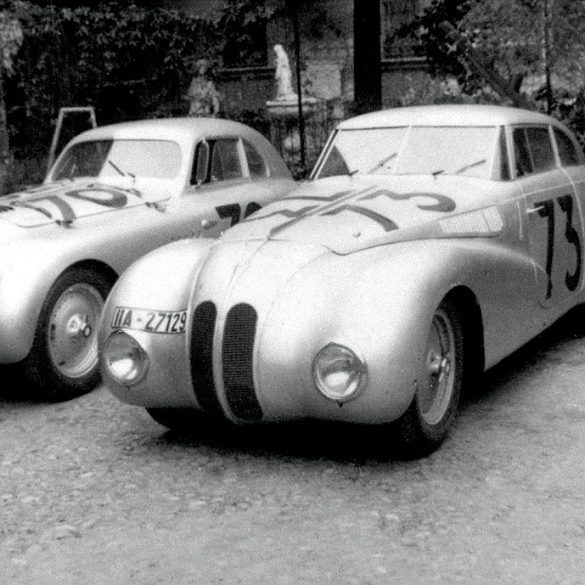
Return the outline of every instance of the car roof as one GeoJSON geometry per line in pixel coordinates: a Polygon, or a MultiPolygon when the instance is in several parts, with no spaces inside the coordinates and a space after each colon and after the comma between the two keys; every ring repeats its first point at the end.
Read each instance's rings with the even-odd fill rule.
{"type": "Polygon", "coordinates": [[[183,117],[181,118],[166,118],[131,121],[101,126],[86,131],[76,136],[75,141],[94,139],[106,139],[110,138],[125,139],[146,139],[150,138],[163,139],[174,139],[179,140],[191,139],[195,136],[214,134],[214,135],[239,136],[248,137],[257,135],[256,131],[245,125],[234,121],[214,118],[183,117]]]}
{"type": "Polygon", "coordinates": [[[271,177],[279,177],[290,178],[291,174],[287,166],[272,144],[261,133],[246,125],[235,121],[215,118],[195,117],[177,117],[131,121],[101,126],[85,131],[78,135],[69,142],[68,147],[79,142],[91,140],[106,140],[110,139],[123,140],[170,140],[181,144],[183,148],[193,147],[194,141],[206,137],[219,138],[223,137],[236,138],[240,137],[249,141],[263,156],[268,166],[271,177]]]}
{"type": "Polygon", "coordinates": [[[563,127],[560,123],[548,116],[541,113],[518,108],[492,105],[443,104],[439,105],[400,107],[361,115],[340,123],[338,129],[372,128],[394,126],[475,126],[517,124],[552,124],[563,127]]]}

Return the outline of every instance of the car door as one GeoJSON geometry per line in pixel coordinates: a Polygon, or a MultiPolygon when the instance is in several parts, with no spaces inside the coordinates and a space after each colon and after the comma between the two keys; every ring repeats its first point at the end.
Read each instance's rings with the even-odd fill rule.
{"type": "Polygon", "coordinates": [[[525,196],[526,204],[524,224],[529,238],[530,251],[535,264],[538,302],[545,307],[553,306],[577,294],[582,284],[582,222],[580,205],[573,183],[565,171],[560,167],[553,143],[552,129],[548,125],[514,126],[512,132],[517,179],[525,196]]]}
{"type": "MultiPolygon", "coordinates": [[[[260,207],[254,199],[255,191],[252,184],[254,179],[251,175],[246,152],[242,139],[229,137],[215,138],[210,137],[199,142],[195,148],[190,182],[175,208],[174,213],[193,220],[193,235],[204,237],[217,237],[224,231],[260,207]]],[[[264,164],[261,159],[259,164],[264,164]]]]}

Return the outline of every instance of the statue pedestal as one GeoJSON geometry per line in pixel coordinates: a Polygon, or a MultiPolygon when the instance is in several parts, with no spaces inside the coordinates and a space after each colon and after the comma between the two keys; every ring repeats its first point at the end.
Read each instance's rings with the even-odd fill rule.
{"type": "MultiPolygon", "coordinates": [[[[270,100],[266,102],[267,112],[269,117],[282,120],[297,119],[299,114],[298,99],[296,95],[286,99],[270,100]]],[[[318,102],[316,98],[303,96],[302,103],[303,116],[309,117],[315,110],[318,102]]]]}
{"type": "MultiPolygon", "coordinates": [[[[270,139],[290,167],[296,167],[300,164],[301,154],[301,142],[299,130],[299,107],[297,95],[292,95],[284,99],[270,100],[266,102],[267,114],[270,121],[270,139]]],[[[312,150],[314,141],[307,130],[311,122],[322,103],[318,99],[313,97],[303,96],[302,101],[303,118],[306,123],[305,128],[305,153],[312,150]]]]}

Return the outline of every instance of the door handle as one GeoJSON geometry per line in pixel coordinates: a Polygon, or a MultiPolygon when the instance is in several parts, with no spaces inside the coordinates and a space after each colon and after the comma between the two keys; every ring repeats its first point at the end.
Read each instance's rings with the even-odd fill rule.
{"type": "Polygon", "coordinates": [[[202,229],[207,230],[211,229],[214,227],[218,224],[218,221],[206,218],[201,220],[200,224],[202,229]]]}
{"type": "Polygon", "coordinates": [[[538,206],[536,207],[528,208],[526,211],[526,215],[533,215],[540,212],[540,210],[544,207],[540,206],[538,206]]]}

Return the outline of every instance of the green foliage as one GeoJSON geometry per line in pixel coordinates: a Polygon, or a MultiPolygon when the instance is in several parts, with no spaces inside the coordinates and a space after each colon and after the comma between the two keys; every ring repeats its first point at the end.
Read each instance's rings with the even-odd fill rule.
{"type": "Polygon", "coordinates": [[[21,48],[13,59],[13,75],[4,81],[9,131],[14,152],[17,157],[43,156],[47,152],[59,108],[69,106],[95,106],[99,124],[132,119],[186,114],[187,104],[183,98],[191,78],[193,61],[204,56],[217,66],[241,66],[266,65],[266,23],[284,6],[283,1],[225,0],[225,8],[219,18],[214,21],[159,7],[154,2],[149,5],[113,1],[87,4],[68,2],[56,6],[49,2],[38,3],[27,0],[0,0],[0,13],[18,19],[23,33],[21,48]]]}
{"type": "Polygon", "coordinates": [[[453,75],[459,80],[467,93],[474,94],[486,86],[485,79],[474,70],[463,64],[470,51],[491,71],[505,81],[517,93],[526,81],[530,82],[528,91],[535,94],[544,83],[544,75],[547,70],[553,73],[553,82],[565,89],[578,90],[585,73],[585,3],[567,0],[434,0],[427,9],[403,34],[417,34],[434,73],[453,75]]]}
{"type": "Polygon", "coordinates": [[[228,67],[255,66],[266,66],[266,27],[269,21],[284,9],[280,0],[270,0],[266,2],[259,2],[255,0],[227,0],[225,8],[217,25],[218,30],[224,40],[221,52],[223,66],[228,67]]]}
{"type": "Polygon", "coordinates": [[[61,106],[92,105],[97,109],[99,123],[183,112],[184,106],[181,96],[190,78],[189,66],[196,57],[207,56],[214,59],[221,48],[217,28],[213,23],[174,11],[157,8],[145,8],[119,2],[104,3],[95,7],[59,8],[51,5],[42,8],[31,2],[11,2],[11,11],[19,18],[24,34],[22,45],[13,65],[14,76],[6,82],[6,98],[9,124],[15,152],[30,155],[36,145],[39,152],[46,152],[52,132],[51,123],[61,106]]]}
{"type": "Polygon", "coordinates": [[[420,16],[404,27],[398,33],[398,37],[407,37],[414,34],[419,40],[418,51],[426,57],[432,73],[444,75],[453,75],[462,80],[466,79],[467,73],[459,59],[462,50],[457,40],[453,38],[450,27],[457,29],[463,18],[470,8],[470,0],[434,0],[420,16]]]}
{"type": "Polygon", "coordinates": [[[9,73],[12,73],[13,59],[22,43],[23,37],[22,28],[18,19],[7,10],[0,10],[0,68],[9,73]]]}

